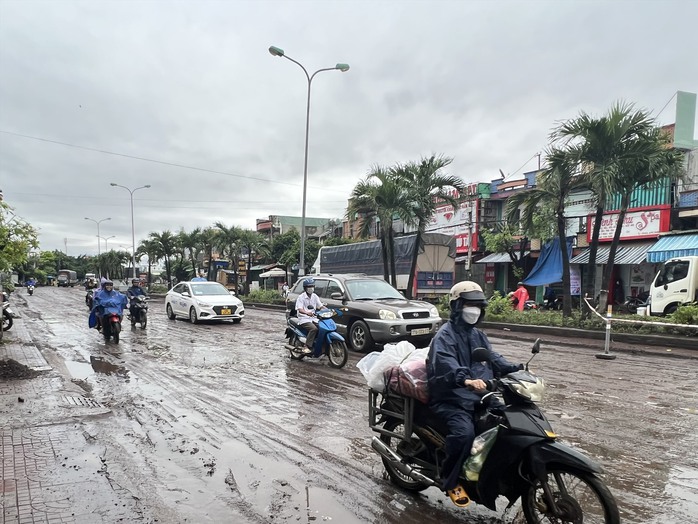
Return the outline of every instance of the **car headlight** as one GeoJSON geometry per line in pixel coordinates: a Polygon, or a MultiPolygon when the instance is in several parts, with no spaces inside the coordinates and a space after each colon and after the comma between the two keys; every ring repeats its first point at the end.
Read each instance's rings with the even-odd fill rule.
{"type": "Polygon", "coordinates": [[[201,301],[197,301],[197,304],[201,307],[211,307],[211,305],[207,303],[201,301]]]}
{"type": "Polygon", "coordinates": [[[438,310],[435,306],[431,306],[429,309],[430,315],[432,317],[438,317],[440,316],[438,310]]]}
{"type": "Polygon", "coordinates": [[[545,387],[543,379],[536,378],[536,383],[528,382],[510,383],[509,387],[519,395],[534,402],[538,402],[542,400],[545,387]]]}
{"type": "Polygon", "coordinates": [[[396,320],[397,318],[396,314],[393,311],[380,309],[382,310],[379,310],[379,315],[380,319],[385,320],[396,320]]]}

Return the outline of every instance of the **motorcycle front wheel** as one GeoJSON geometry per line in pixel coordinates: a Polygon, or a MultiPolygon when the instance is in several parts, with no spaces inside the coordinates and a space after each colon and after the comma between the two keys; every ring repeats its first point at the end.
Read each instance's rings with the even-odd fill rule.
{"type": "Polygon", "coordinates": [[[144,311],[142,311],[140,316],[141,328],[144,329],[146,328],[147,322],[147,313],[144,311]]]}
{"type": "Polygon", "coordinates": [[[330,345],[327,351],[328,360],[331,367],[336,368],[342,368],[346,363],[348,359],[348,351],[345,341],[333,340],[330,345]]]}
{"type": "Polygon", "coordinates": [[[121,324],[117,322],[115,322],[111,323],[111,328],[113,338],[115,343],[119,343],[119,339],[121,327],[121,324]]]}
{"type": "Polygon", "coordinates": [[[538,481],[534,482],[522,496],[522,504],[527,523],[532,524],[554,523],[559,524],[567,523],[574,524],[620,524],[619,512],[615,499],[603,482],[593,475],[575,470],[564,466],[555,466],[548,469],[545,483],[553,498],[559,514],[555,515],[544,492],[544,483],[538,481]]]}
{"type": "Polygon", "coordinates": [[[2,330],[4,331],[8,331],[13,325],[13,318],[5,311],[3,311],[2,326],[2,330]]]}
{"type": "MultiPolygon", "coordinates": [[[[415,492],[420,492],[428,488],[430,485],[415,480],[399,471],[391,462],[384,458],[382,458],[383,463],[390,479],[397,486],[405,490],[415,492]]],[[[401,447],[405,446],[404,441],[400,438],[391,437],[390,435],[381,434],[380,440],[393,450],[397,454],[402,457],[404,462],[412,466],[416,466],[416,463],[405,457],[401,447]]],[[[402,422],[396,419],[391,418],[383,425],[383,429],[402,435],[404,432],[404,426],[402,422]]],[[[409,447],[414,447],[422,445],[419,439],[413,434],[410,440],[409,447]]]]}

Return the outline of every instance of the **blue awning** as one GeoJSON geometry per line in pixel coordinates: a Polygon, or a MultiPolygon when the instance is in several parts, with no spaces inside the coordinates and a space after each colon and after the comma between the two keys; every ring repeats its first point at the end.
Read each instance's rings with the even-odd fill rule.
{"type": "Polygon", "coordinates": [[[647,254],[647,261],[653,263],[660,263],[672,258],[684,256],[698,256],[698,233],[691,233],[693,234],[672,235],[661,237],[649,250],[647,254]]]}
{"type": "MultiPolygon", "coordinates": [[[[622,245],[618,246],[614,259],[614,265],[620,265],[624,264],[635,265],[645,262],[648,251],[655,243],[640,243],[632,245],[622,245]]],[[[601,246],[597,248],[596,260],[596,264],[601,265],[607,264],[610,252],[610,246],[601,246]]],[[[588,248],[570,260],[570,264],[588,264],[590,256],[590,249],[588,248]]]]}
{"type": "MultiPolygon", "coordinates": [[[[543,245],[540,256],[535,265],[529,274],[523,281],[524,284],[531,286],[538,286],[561,282],[563,273],[562,262],[562,251],[560,247],[559,239],[557,237],[543,245]]],[[[569,257],[572,251],[572,243],[573,237],[567,237],[567,252],[569,257]]]]}

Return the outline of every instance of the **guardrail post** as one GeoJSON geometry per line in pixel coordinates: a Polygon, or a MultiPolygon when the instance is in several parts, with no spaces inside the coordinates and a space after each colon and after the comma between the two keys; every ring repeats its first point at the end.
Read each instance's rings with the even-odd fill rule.
{"type": "Polygon", "coordinates": [[[607,313],[605,321],[606,324],[605,329],[605,345],[603,353],[596,354],[597,359],[611,360],[616,359],[616,355],[610,353],[611,322],[612,314],[612,306],[610,303],[607,307],[607,313]]]}

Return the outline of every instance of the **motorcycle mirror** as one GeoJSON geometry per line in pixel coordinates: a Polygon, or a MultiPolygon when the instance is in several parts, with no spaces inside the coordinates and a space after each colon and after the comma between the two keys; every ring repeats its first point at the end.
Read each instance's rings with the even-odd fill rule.
{"type": "Polygon", "coordinates": [[[531,353],[534,354],[534,355],[539,353],[540,351],[540,343],[541,339],[539,338],[537,338],[532,347],[531,353]]]}
{"type": "Polygon", "coordinates": [[[488,362],[490,359],[490,351],[486,348],[482,347],[478,347],[473,350],[471,354],[471,359],[476,362],[488,362]]]}

